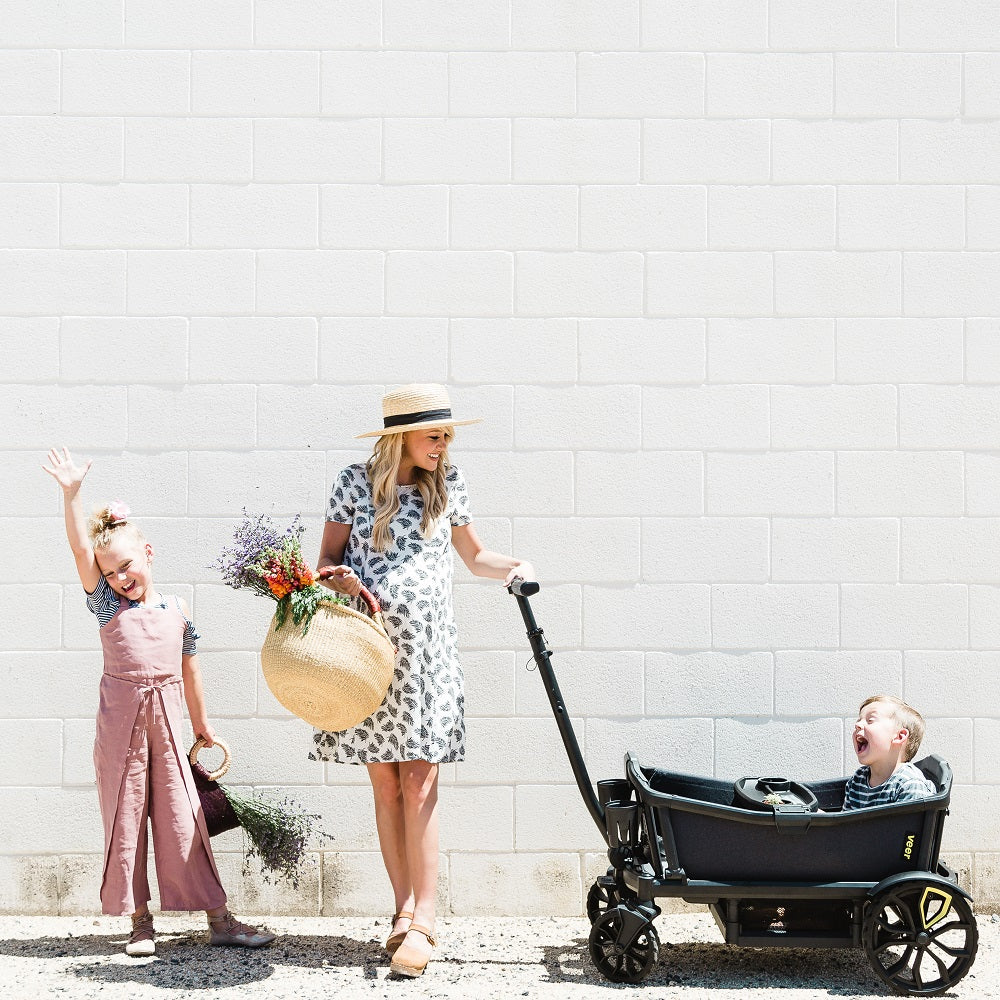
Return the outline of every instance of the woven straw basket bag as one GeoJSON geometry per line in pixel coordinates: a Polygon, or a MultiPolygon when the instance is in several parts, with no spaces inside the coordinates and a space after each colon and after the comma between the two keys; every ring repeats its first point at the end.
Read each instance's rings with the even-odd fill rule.
{"type": "Polygon", "coordinates": [[[288,618],[281,629],[272,621],[261,652],[262,670],[269,689],[284,707],[316,728],[333,732],[341,731],[357,725],[374,712],[385,698],[394,670],[394,649],[385,628],[378,602],[368,590],[362,588],[361,595],[369,606],[371,618],[345,605],[325,603],[319,605],[306,634],[288,618]]]}

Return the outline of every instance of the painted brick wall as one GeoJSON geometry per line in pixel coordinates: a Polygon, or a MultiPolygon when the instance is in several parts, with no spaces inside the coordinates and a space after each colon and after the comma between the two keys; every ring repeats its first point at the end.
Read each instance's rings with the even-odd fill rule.
{"type": "MultiPolygon", "coordinates": [[[[927,749],[946,754],[958,778],[945,848],[983,905],[1000,903],[1000,585],[1000,96],[1000,21],[986,0],[273,0],[32,0],[0,0],[0,423],[4,641],[0,657],[0,910],[94,911],[101,839],[90,757],[99,668],[96,637],[63,542],[58,491],[38,468],[52,443],[96,458],[88,498],[126,497],[156,544],[158,582],[191,600],[200,630],[210,711],[235,750],[234,785],[291,789],[336,835],[298,894],[239,879],[239,838],[218,842],[225,876],[241,911],[383,913],[389,905],[363,772],[304,760],[310,733],[272,700],[256,665],[269,607],[224,588],[208,568],[242,508],[307,518],[315,554],[326,487],[342,464],[365,457],[352,436],[375,424],[384,387],[416,379],[448,382],[458,411],[485,416],[455,442],[488,544],[533,557],[545,586],[536,604],[593,777],[618,776],[626,748],[652,763],[727,778],[777,771],[808,779],[854,769],[846,730],[860,699],[876,690],[902,693],[928,715],[927,749]]],[[[575,913],[601,860],[600,843],[578,796],[510,599],[460,569],[456,592],[468,686],[469,760],[443,768],[442,904],[455,912],[575,913]]]]}

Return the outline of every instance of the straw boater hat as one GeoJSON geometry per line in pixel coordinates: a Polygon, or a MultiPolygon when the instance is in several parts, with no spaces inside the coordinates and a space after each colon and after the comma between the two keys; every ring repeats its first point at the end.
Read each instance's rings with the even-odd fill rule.
{"type": "Polygon", "coordinates": [[[383,397],[382,405],[384,425],[382,429],[366,432],[356,437],[363,438],[402,433],[423,427],[462,426],[480,422],[481,418],[453,420],[450,401],[446,387],[436,384],[411,384],[392,391],[383,397]]]}

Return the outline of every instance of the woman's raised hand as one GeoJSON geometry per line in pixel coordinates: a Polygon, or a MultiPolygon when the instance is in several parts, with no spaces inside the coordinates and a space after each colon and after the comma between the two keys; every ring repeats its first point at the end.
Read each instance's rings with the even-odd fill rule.
{"type": "Polygon", "coordinates": [[[320,567],[317,571],[317,577],[320,582],[332,589],[350,596],[357,596],[361,589],[361,582],[352,569],[345,565],[320,567]]]}
{"type": "Polygon", "coordinates": [[[43,465],[42,469],[54,478],[65,492],[76,492],[79,488],[90,469],[93,460],[88,460],[84,466],[78,466],[72,458],[68,449],[63,447],[61,456],[59,449],[53,447],[48,454],[49,466],[43,465]]]}

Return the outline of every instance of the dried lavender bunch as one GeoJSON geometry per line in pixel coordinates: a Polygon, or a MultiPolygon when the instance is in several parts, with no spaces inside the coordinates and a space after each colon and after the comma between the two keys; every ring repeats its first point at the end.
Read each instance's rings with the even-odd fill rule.
{"type": "Polygon", "coordinates": [[[234,530],[232,546],[224,547],[218,559],[208,567],[219,571],[225,584],[236,589],[250,589],[259,596],[275,599],[267,582],[260,574],[258,566],[261,554],[269,550],[281,550],[286,540],[300,538],[305,529],[297,515],[288,529],[283,533],[279,533],[268,516],[262,514],[253,519],[243,507],[243,522],[234,530]]]}
{"type": "Polygon", "coordinates": [[[242,797],[221,785],[244,831],[244,861],[242,875],[250,875],[252,858],[256,857],[260,862],[262,879],[273,884],[280,879],[286,879],[297,890],[306,854],[306,846],[311,837],[332,841],[332,836],[314,825],[320,815],[306,812],[304,807],[287,797],[279,803],[272,803],[255,794],[248,798],[242,797]]]}

